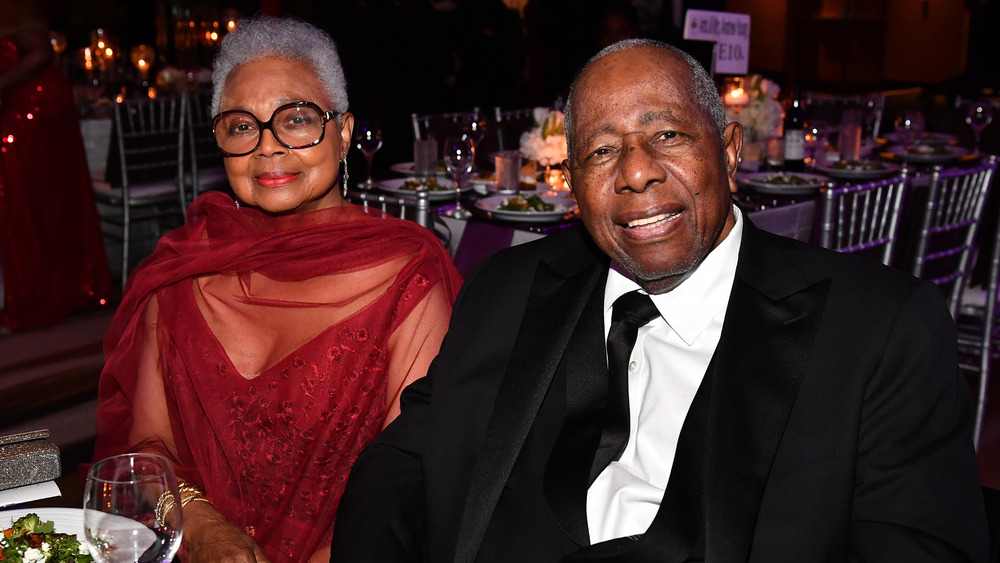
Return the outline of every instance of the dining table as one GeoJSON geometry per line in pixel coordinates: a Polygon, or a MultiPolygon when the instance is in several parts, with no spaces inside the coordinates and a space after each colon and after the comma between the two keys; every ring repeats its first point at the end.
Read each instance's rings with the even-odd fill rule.
{"type": "MultiPolygon", "coordinates": [[[[948,168],[975,165],[980,157],[970,149],[958,146],[955,136],[939,133],[928,133],[914,144],[906,145],[891,136],[866,142],[859,161],[843,162],[835,151],[811,156],[804,171],[794,172],[775,166],[742,163],[737,174],[738,189],[733,196],[734,203],[761,229],[812,244],[819,244],[824,190],[894,176],[906,171],[909,191],[918,191],[928,186],[932,167],[937,166],[948,168]]],[[[464,181],[459,203],[472,214],[468,217],[454,217],[456,202],[453,189],[439,195],[431,200],[436,230],[452,256],[458,270],[464,276],[469,276],[486,257],[502,249],[534,240],[562,230],[583,227],[572,194],[567,190],[554,188],[540,180],[535,190],[522,192],[522,195],[538,195],[555,203],[557,209],[542,214],[529,212],[499,212],[498,205],[515,194],[504,196],[496,193],[496,186],[482,178],[488,178],[490,170],[471,173],[464,181]]],[[[413,163],[399,163],[390,167],[397,177],[376,182],[374,187],[395,195],[404,195],[399,186],[413,171],[413,163]]],[[[904,197],[905,215],[900,229],[903,234],[915,228],[919,197],[904,197]]],[[[450,186],[442,170],[439,181],[450,186]]]]}

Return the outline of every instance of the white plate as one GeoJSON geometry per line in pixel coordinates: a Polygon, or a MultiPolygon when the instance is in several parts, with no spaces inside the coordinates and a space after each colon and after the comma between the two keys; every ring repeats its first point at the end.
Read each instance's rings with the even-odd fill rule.
{"type": "Polygon", "coordinates": [[[895,164],[875,161],[867,161],[881,166],[881,168],[868,168],[864,169],[854,168],[837,168],[832,163],[825,166],[816,166],[815,169],[829,176],[836,178],[854,180],[862,180],[875,179],[891,175],[899,171],[900,166],[895,164]]]}
{"type": "Polygon", "coordinates": [[[555,196],[538,194],[546,203],[554,204],[554,209],[550,211],[515,211],[498,209],[505,201],[516,196],[513,195],[495,195],[478,200],[475,204],[477,208],[488,212],[493,219],[527,223],[542,223],[560,221],[566,214],[574,212],[577,206],[575,201],[565,196],[555,196]]]}
{"type": "Polygon", "coordinates": [[[952,146],[939,145],[926,145],[946,152],[934,153],[911,152],[906,148],[900,145],[896,145],[889,147],[887,151],[891,156],[908,162],[929,164],[949,162],[970,154],[971,150],[960,147],[952,146]]]}
{"type": "MultiPolygon", "coordinates": [[[[415,198],[417,193],[413,190],[403,189],[400,187],[409,180],[413,180],[416,178],[399,178],[395,179],[383,180],[375,183],[375,187],[386,192],[397,196],[404,197],[415,198]]],[[[455,199],[455,193],[453,189],[446,189],[444,190],[439,190],[427,191],[429,201],[446,201],[455,199]]],[[[450,179],[442,178],[438,178],[437,181],[439,185],[450,188],[454,185],[450,179]]],[[[470,190],[472,186],[464,186],[462,189],[463,192],[470,190]]]]}
{"type": "Polygon", "coordinates": [[[773,194],[798,195],[814,193],[826,185],[829,180],[826,176],[815,174],[799,172],[756,172],[738,176],[739,180],[752,187],[759,192],[773,194]],[[778,178],[790,179],[794,177],[801,179],[800,183],[777,183],[772,180],[778,178]]]}
{"type": "Polygon", "coordinates": [[[84,542],[83,517],[83,510],[72,508],[23,508],[21,509],[0,511],[0,530],[9,528],[14,521],[30,513],[35,513],[43,521],[54,521],[54,531],[58,533],[75,534],[80,542],[84,542]]]}
{"type": "Polygon", "coordinates": [[[496,190],[495,178],[492,173],[487,176],[489,177],[481,177],[478,173],[474,173],[466,180],[476,188],[478,192],[483,193],[496,190]]]}
{"type": "MultiPolygon", "coordinates": [[[[390,170],[403,175],[412,176],[416,173],[414,162],[404,162],[400,163],[397,163],[390,166],[390,170]]],[[[442,169],[438,169],[436,174],[437,176],[446,177],[448,176],[447,171],[442,169]]]]}
{"type": "MultiPolygon", "coordinates": [[[[957,143],[958,137],[955,135],[943,133],[931,132],[925,132],[920,140],[920,144],[952,144],[957,143]]],[[[902,138],[899,133],[893,131],[887,133],[882,137],[886,140],[893,143],[900,143],[902,138]]]]}

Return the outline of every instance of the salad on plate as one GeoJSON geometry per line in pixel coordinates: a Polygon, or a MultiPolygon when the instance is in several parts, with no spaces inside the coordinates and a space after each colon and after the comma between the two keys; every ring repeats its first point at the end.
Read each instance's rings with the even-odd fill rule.
{"type": "Polygon", "coordinates": [[[404,190],[409,190],[414,191],[422,189],[429,191],[436,191],[445,190],[454,191],[451,185],[446,186],[439,182],[437,178],[432,177],[430,178],[412,178],[405,181],[399,186],[399,189],[404,190]]]}
{"type": "Polygon", "coordinates": [[[539,212],[552,211],[556,208],[554,204],[545,202],[539,195],[532,195],[525,197],[522,193],[511,198],[504,200],[496,209],[504,211],[539,212]]]}
{"type": "Polygon", "coordinates": [[[92,562],[93,560],[86,545],[80,542],[75,534],[56,533],[54,521],[43,521],[34,513],[29,513],[13,522],[9,528],[4,529],[0,542],[0,562],[9,563],[79,563],[92,562]]]}

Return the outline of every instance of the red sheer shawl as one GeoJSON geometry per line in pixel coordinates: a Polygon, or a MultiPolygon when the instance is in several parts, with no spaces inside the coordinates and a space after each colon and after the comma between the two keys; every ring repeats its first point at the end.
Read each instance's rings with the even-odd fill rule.
{"type": "Polygon", "coordinates": [[[424,374],[446,330],[452,304],[461,281],[442,245],[423,227],[351,205],[284,217],[270,216],[253,209],[238,208],[220,192],[202,195],[190,208],[185,226],[164,236],[151,256],[133,274],[105,340],[106,366],[100,382],[95,459],[135,449],[158,451],[174,459],[181,477],[202,486],[213,503],[235,525],[249,532],[272,561],[302,561],[329,545],[336,508],[350,469],[360,450],[377,435],[404,384],[424,374]]]}

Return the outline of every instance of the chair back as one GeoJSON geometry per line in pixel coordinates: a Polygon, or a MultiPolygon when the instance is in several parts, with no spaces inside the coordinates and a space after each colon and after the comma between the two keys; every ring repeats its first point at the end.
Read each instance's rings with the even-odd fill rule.
{"type": "Polygon", "coordinates": [[[805,96],[805,106],[807,122],[814,119],[821,119],[830,125],[835,127],[840,124],[842,115],[845,109],[852,108],[862,109],[864,101],[864,97],[860,95],[843,95],[824,93],[812,91],[806,91],[805,96]]]}
{"type": "Polygon", "coordinates": [[[451,136],[460,135],[468,131],[472,121],[479,118],[479,109],[475,108],[472,112],[457,112],[422,114],[412,113],[411,119],[415,139],[434,139],[438,141],[439,147],[443,146],[445,139],[451,136]]]}
{"type": "Polygon", "coordinates": [[[964,372],[971,374],[977,381],[975,423],[973,437],[973,442],[978,451],[982,432],[994,354],[1000,349],[1000,336],[997,325],[997,299],[1000,288],[1000,222],[998,222],[993,233],[993,245],[990,257],[987,279],[982,302],[978,304],[977,299],[964,299],[957,318],[960,365],[964,372]]]}
{"type": "Polygon", "coordinates": [[[186,142],[188,149],[187,160],[188,164],[185,182],[192,200],[205,191],[228,188],[228,179],[225,172],[223,156],[217,145],[212,130],[211,91],[204,92],[191,92],[184,94],[188,96],[186,125],[188,130],[186,142]]]}
{"type": "Polygon", "coordinates": [[[905,170],[903,175],[862,184],[824,190],[820,244],[824,247],[843,252],[871,255],[887,265],[891,263],[898,238],[901,202],[906,183],[905,170]]]}
{"type": "Polygon", "coordinates": [[[843,95],[831,94],[808,91],[806,95],[806,121],[810,122],[818,119],[835,128],[841,123],[844,111],[848,109],[861,109],[865,118],[865,133],[873,138],[877,137],[882,126],[885,102],[885,94],[881,92],[876,92],[869,94],[843,95]]]}
{"type": "Polygon", "coordinates": [[[185,96],[161,96],[154,99],[130,99],[114,104],[112,149],[109,153],[109,161],[106,171],[106,181],[112,186],[121,188],[123,197],[128,201],[131,188],[145,184],[168,182],[177,185],[177,198],[182,210],[188,201],[181,184],[184,173],[184,149],[186,102],[185,96]]]}
{"type": "Polygon", "coordinates": [[[106,236],[121,241],[121,283],[124,288],[129,269],[133,225],[140,222],[152,223],[154,237],[158,238],[163,228],[171,228],[182,223],[189,199],[184,187],[184,155],[187,115],[187,96],[161,96],[154,99],[129,99],[115,104],[113,110],[113,126],[105,180],[94,182],[94,192],[102,225],[106,236]]]}
{"type": "Polygon", "coordinates": [[[971,272],[978,231],[981,224],[983,207],[997,165],[995,156],[985,157],[981,164],[969,169],[943,171],[941,166],[935,166],[932,171],[927,201],[922,213],[919,234],[912,271],[913,275],[933,282],[941,288],[952,313],[956,319],[966,282],[971,272]]]}
{"type": "Polygon", "coordinates": [[[377,208],[386,213],[404,219],[411,220],[428,229],[432,229],[432,220],[428,195],[426,191],[415,191],[416,198],[398,197],[366,191],[360,191],[348,190],[347,200],[364,207],[377,208]]]}
{"type": "Polygon", "coordinates": [[[534,127],[534,108],[527,108],[504,110],[499,107],[494,107],[494,113],[496,124],[496,131],[499,150],[518,150],[520,145],[520,138],[523,133],[534,127]]]}

